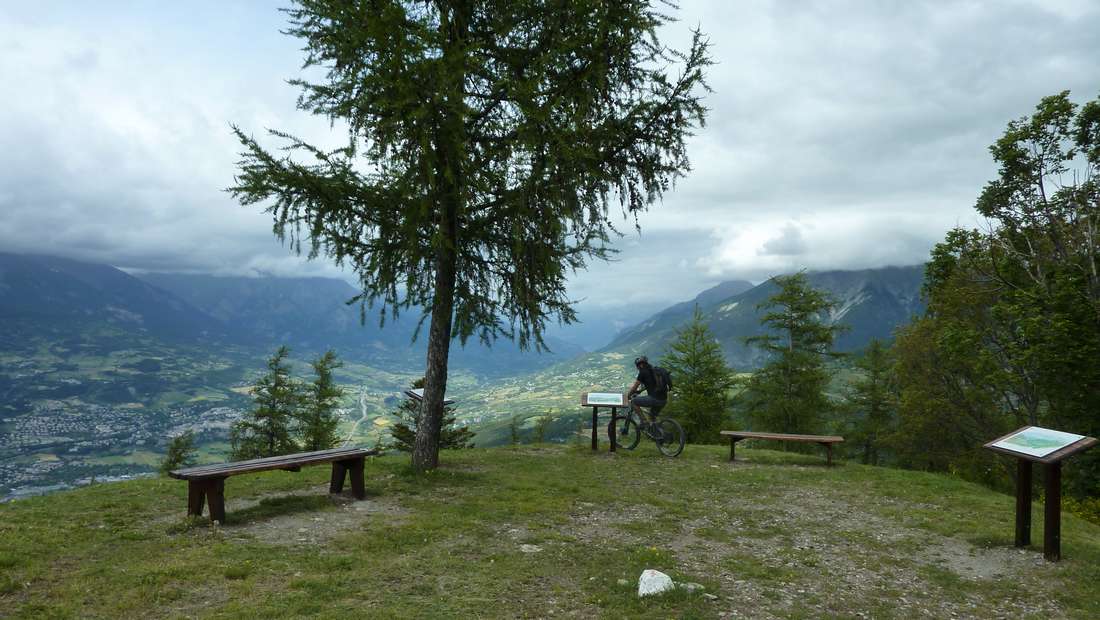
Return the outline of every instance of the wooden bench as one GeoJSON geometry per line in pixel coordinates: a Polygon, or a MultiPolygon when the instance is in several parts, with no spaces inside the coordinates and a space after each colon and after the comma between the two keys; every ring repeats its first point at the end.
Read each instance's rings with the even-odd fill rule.
{"type": "Polygon", "coordinates": [[[844,441],[843,437],[837,436],[806,435],[740,431],[721,431],[721,435],[730,436],[730,461],[734,460],[736,442],[746,439],[759,439],[783,441],[809,442],[818,443],[825,447],[827,452],[827,465],[832,466],[832,445],[844,441]]]}
{"type": "Polygon", "coordinates": [[[358,448],[338,448],[327,450],[301,453],[219,464],[205,465],[171,471],[169,475],[173,478],[188,481],[188,516],[202,516],[204,503],[208,503],[211,521],[225,522],[224,493],[224,480],[229,476],[273,470],[299,471],[302,466],[332,462],[329,493],[341,493],[346,478],[350,475],[353,494],[358,499],[365,498],[364,475],[365,457],[377,454],[377,450],[358,448]]]}

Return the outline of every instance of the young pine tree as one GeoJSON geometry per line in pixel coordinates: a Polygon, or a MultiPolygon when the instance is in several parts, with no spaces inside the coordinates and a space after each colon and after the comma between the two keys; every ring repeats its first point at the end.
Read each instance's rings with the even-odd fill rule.
{"type": "Polygon", "coordinates": [[[769,334],[747,338],[746,343],[760,347],[770,354],[771,360],[749,379],[741,396],[747,414],[758,431],[806,434],[820,433],[825,413],[833,406],[824,392],[831,376],[825,361],[835,355],[831,350],[835,335],[843,328],[823,322],[822,316],[836,305],[826,294],[810,287],[804,272],[787,276],[777,276],[771,280],[781,288],[775,295],[757,307],[771,310],[760,321],[769,330],[769,334]]]}
{"type": "Polygon", "coordinates": [[[512,416],[509,422],[509,433],[510,445],[517,446],[521,443],[520,422],[518,416],[512,416]]]}
{"type": "Polygon", "coordinates": [[[302,386],[291,377],[286,360],[290,350],[283,345],[268,362],[268,372],[260,378],[253,391],[256,408],[246,416],[233,425],[231,430],[232,460],[242,460],[274,456],[296,452],[298,447],[292,437],[290,427],[303,403],[302,386]]]}
{"type": "Polygon", "coordinates": [[[196,457],[193,431],[188,430],[171,438],[168,444],[166,454],[159,467],[160,474],[166,475],[173,470],[191,466],[195,463],[196,457]]]}
{"type": "Polygon", "coordinates": [[[534,433],[535,443],[544,443],[549,439],[549,435],[554,419],[552,411],[548,411],[535,419],[534,433]]]}
{"type": "Polygon", "coordinates": [[[305,389],[308,397],[298,413],[298,431],[301,449],[307,451],[324,450],[334,447],[338,441],[336,430],[339,424],[338,407],[345,391],[335,383],[333,376],[334,369],[342,367],[342,363],[333,351],[329,350],[311,363],[315,374],[315,380],[305,389]]]}
{"type": "Polygon", "coordinates": [[[669,351],[661,360],[661,365],[669,371],[674,380],[675,394],[664,413],[680,420],[690,443],[719,443],[721,438],[719,434],[730,413],[729,391],[734,385],[733,373],[726,364],[721,348],[715,340],[697,305],[692,320],[678,331],[669,351]]]}
{"type": "Polygon", "coordinates": [[[879,465],[883,459],[883,450],[897,417],[897,392],[891,353],[890,349],[879,339],[872,339],[865,352],[856,362],[856,366],[864,372],[863,377],[852,383],[846,396],[845,407],[849,415],[846,426],[850,429],[848,433],[864,464],[879,465]]]}
{"type": "MultiPolygon", "coordinates": [[[[407,397],[392,414],[400,419],[390,430],[393,441],[392,447],[404,452],[412,452],[415,446],[416,431],[421,411],[421,405],[419,401],[407,397]]],[[[475,434],[467,427],[455,427],[456,419],[453,406],[447,405],[444,410],[443,424],[440,433],[440,448],[445,449],[461,449],[474,447],[473,440],[475,434]]],[[[425,379],[421,378],[413,382],[411,389],[424,388],[425,379]]]]}

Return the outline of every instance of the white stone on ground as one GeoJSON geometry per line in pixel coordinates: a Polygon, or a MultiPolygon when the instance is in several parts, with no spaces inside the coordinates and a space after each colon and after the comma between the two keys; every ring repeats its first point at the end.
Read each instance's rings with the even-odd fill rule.
{"type": "Polygon", "coordinates": [[[668,575],[656,570],[646,569],[641,575],[639,579],[638,590],[638,596],[642,597],[654,594],[658,594],[675,588],[672,580],[668,575]]]}

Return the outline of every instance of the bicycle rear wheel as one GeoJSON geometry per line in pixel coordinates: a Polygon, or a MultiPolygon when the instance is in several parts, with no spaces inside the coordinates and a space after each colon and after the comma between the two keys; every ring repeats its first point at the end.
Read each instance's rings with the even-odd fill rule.
{"type": "Polygon", "coordinates": [[[655,435],[655,441],[660,452],[665,455],[671,457],[678,456],[682,451],[685,445],[685,436],[681,426],[674,420],[670,418],[661,418],[656,422],[658,431],[655,435]]]}
{"type": "Polygon", "coordinates": [[[640,438],[640,434],[639,427],[633,415],[622,416],[616,413],[609,422],[608,433],[610,441],[614,442],[616,447],[628,450],[632,450],[638,445],[640,438]]]}

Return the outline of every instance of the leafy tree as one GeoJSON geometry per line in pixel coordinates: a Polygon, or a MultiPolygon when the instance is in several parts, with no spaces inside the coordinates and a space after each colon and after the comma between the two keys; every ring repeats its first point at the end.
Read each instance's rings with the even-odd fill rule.
{"type": "Polygon", "coordinates": [[[296,452],[299,448],[292,436],[290,425],[297,417],[304,400],[302,386],[290,376],[290,369],[286,362],[289,352],[288,347],[282,345],[267,363],[268,372],[259,379],[253,391],[253,396],[256,407],[251,413],[234,424],[231,430],[232,459],[241,460],[274,456],[296,452]]]}
{"type": "Polygon", "coordinates": [[[661,360],[661,365],[666,368],[674,379],[675,398],[671,399],[666,410],[668,415],[676,417],[682,424],[689,441],[696,443],[719,443],[721,439],[720,432],[730,413],[729,391],[734,385],[733,373],[726,364],[721,348],[712,335],[697,305],[692,320],[678,330],[669,350],[661,360]]]}
{"type": "Polygon", "coordinates": [[[866,464],[878,465],[882,462],[883,451],[896,420],[897,397],[890,349],[880,339],[872,339],[862,356],[856,360],[855,366],[863,372],[863,376],[850,385],[845,404],[849,416],[848,424],[851,443],[857,446],[862,462],[866,464]]]}
{"type": "Polygon", "coordinates": [[[193,431],[188,430],[171,438],[167,446],[166,454],[159,467],[160,474],[165,475],[174,470],[194,465],[196,460],[196,450],[193,431]]]}
{"type": "Polygon", "coordinates": [[[951,328],[941,317],[923,317],[898,331],[893,349],[897,359],[896,374],[899,392],[897,428],[887,442],[902,467],[962,474],[970,479],[991,483],[1003,479],[1004,471],[990,472],[989,455],[980,446],[989,439],[1007,431],[1011,425],[999,404],[999,373],[972,330],[951,328]]]}
{"type": "Polygon", "coordinates": [[[315,359],[311,364],[315,374],[315,379],[306,389],[306,398],[298,415],[298,431],[301,449],[307,451],[322,450],[334,447],[338,442],[336,431],[339,424],[338,407],[345,394],[344,390],[334,382],[333,371],[343,366],[333,350],[329,350],[323,355],[315,359]]]}
{"type": "Polygon", "coordinates": [[[832,352],[834,337],[843,327],[826,323],[823,317],[836,306],[826,293],[810,288],[805,273],[801,273],[771,278],[781,290],[757,307],[772,309],[760,320],[770,333],[747,338],[745,343],[760,347],[770,354],[771,360],[750,378],[740,396],[750,419],[759,428],[774,432],[797,433],[818,433],[825,414],[833,408],[825,392],[830,376],[826,361],[837,354],[832,352]]]}
{"type": "MultiPolygon", "coordinates": [[[[422,413],[420,405],[415,399],[406,398],[392,414],[400,419],[390,430],[394,442],[391,446],[403,452],[412,452],[414,448],[418,420],[422,413]]],[[[455,425],[456,419],[454,406],[447,406],[444,411],[444,417],[440,435],[440,449],[461,449],[474,447],[473,438],[477,435],[467,427],[455,425]]],[[[411,387],[415,389],[424,387],[425,380],[421,378],[414,381],[411,387]]]]}
{"type": "Polygon", "coordinates": [[[290,10],[288,33],[304,41],[305,65],[324,71],[324,81],[292,80],[302,90],[298,108],[325,117],[348,132],[345,147],[326,151],[280,131],[269,133],[286,144],[281,154],[267,150],[240,128],[233,128],[244,149],[232,193],[244,204],[267,203],[276,234],[298,252],[306,238],[311,258],[324,253],[358,274],[362,312],[378,303],[380,319],[417,306],[429,322],[423,424],[418,425],[412,466],[419,471],[437,467],[450,340],[517,338],[521,347],[542,348],[546,321],[572,322],[576,317],[565,289],[567,274],[608,255],[611,201],[634,219],[689,169],[684,141],[705,120],[703,71],[711,63],[705,38],[696,30],[688,52],[672,50],[659,43],[657,31],[671,20],[652,2],[510,0],[400,1],[297,0],[290,10]]]}
{"type": "MultiPolygon", "coordinates": [[[[977,209],[990,223],[988,230],[953,230],[934,250],[926,274],[927,315],[909,329],[909,337],[900,340],[901,426],[902,439],[914,439],[916,431],[937,426],[932,410],[922,404],[923,394],[938,393],[941,403],[956,415],[951,426],[966,442],[945,444],[950,449],[936,465],[979,479],[989,478],[989,456],[976,447],[997,434],[1025,424],[1039,424],[1091,436],[1100,431],[1100,320],[1100,185],[1100,99],[1078,107],[1065,92],[1043,99],[1032,116],[1010,122],[1004,135],[989,149],[999,167],[998,178],[987,185],[977,201],[977,209]]],[[[1100,494],[1100,456],[1086,452],[1067,473],[1067,488],[1079,496],[1100,494]]]]}

